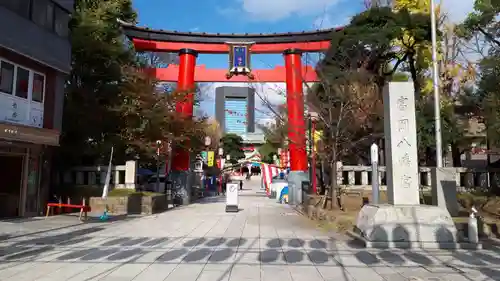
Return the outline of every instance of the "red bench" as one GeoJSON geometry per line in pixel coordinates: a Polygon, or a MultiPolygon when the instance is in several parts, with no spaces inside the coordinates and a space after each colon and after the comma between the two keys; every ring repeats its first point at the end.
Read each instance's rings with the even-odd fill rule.
{"type": "Polygon", "coordinates": [[[84,199],[83,204],[74,204],[54,203],[48,203],[47,206],[46,217],[47,217],[54,212],[53,211],[52,207],[56,207],[60,210],[61,208],[74,209],[80,209],[79,219],[81,220],[82,219],[82,215],[84,215],[84,218],[87,219],[87,213],[91,211],[91,208],[85,204],[85,200],[84,199]]]}

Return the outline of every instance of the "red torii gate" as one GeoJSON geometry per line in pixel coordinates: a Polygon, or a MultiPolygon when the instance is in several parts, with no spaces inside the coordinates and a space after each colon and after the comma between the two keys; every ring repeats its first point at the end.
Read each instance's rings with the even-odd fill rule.
{"type": "MultiPolygon", "coordinates": [[[[193,90],[195,82],[216,82],[220,81],[241,82],[286,82],[286,101],[290,128],[288,132],[290,157],[290,171],[307,171],[308,167],[306,151],[306,145],[303,94],[303,82],[317,82],[316,72],[312,66],[302,66],[301,56],[303,52],[319,52],[328,49],[330,45],[330,34],[341,29],[330,29],[305,32],[264,34],[218,34],[156,30],[123,24],[124,32],[132,41],[137,51],[174,52],[179,53],[179,65],[170,65],[166,68],[149,69],[148,71],[159,80],[164,81],[176,82],[179,90],[193,90]],[[196,59],[199,53],[214,54],[229,54],[232,62],[235,56],[234,46],[240,47],[244,46],[246,53],[245,70],[228,76],[228,70],[220,69],[207,69],[204,65],[196,66],[196,59]],[[273,69],[257,70],[250,71],[250,54],[283,54],[286,66],[277,66],[273,69]]],[[[179,171],[188,171],[190,162],[188,151],[176,149],[173,156],[172,170],[179,171]]],[[[193,96],[186,101],[179,102],[176,107],[177,112],[186,116],[193,117],[193,96]]]]}

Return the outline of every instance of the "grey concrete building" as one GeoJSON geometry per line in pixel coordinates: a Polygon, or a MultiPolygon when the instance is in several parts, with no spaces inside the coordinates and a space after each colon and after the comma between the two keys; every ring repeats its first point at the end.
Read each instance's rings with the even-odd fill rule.
{"type": "Polygon", "coordinates": [[[54,147],[59,145],[59,139],[62,121],[64,94],[64,85],[71,68],[71,47],[68,38],[68,24],[74,4],[73,0],[0,0],[0,177],[2,181],[0,188],[0,217],[12,217],[38,215],[44,210],[44,203],[48,196],[51,155],[54,147]]]}
{"type": "Polygon", "coordinates": [[[246,129],[244,134],[249,133],[255,133],[255,89],[248,87],[238,87],[224,86],[216,88],[215,109],[215,113],[216,119],[225,133],[230,131],[236,126],[246,129]],[[231,102],[236,102],[241,99],[241,105],[234,109],[228,109],[231,102]],[[241,120],[227,120],[235,115],[239,115],[238,119],[245,120],[243,124],[233,123],[241,120]],[[246,107],[246,113],[242,112],[246,107]],[[232,110],[237,112],[227,112],[232,110]]]}

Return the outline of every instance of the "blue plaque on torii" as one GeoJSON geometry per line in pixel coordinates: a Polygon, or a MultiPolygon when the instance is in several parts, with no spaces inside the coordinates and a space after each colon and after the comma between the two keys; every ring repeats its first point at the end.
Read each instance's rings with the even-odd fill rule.
{"type": "Polygon", "coordinates": [[[226,43],[230,45],[229,56],[229,71],[226,76],[228,80],[235,75],[246,75],[251,79],[255,79],[251,72],[250,63],[250,49],[251,43],[226,43]]]}

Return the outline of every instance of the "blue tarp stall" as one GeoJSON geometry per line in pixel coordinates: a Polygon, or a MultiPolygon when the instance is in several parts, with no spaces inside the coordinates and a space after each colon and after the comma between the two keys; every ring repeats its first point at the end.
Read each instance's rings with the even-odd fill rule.
{"type": "Polygon", "coordinates": [[[138,168],[137,173],[138,175],[145,176],[150,176],[156,174],[156,173],[148,169],[142,168],[138,168]]]}
{"type": "Polygon", "coordinates": [[[280,193],[279,199],[279,203],[288,203],[288,196],[289,190],[288,186],[287,186],[283,188],[280,193]]]}

